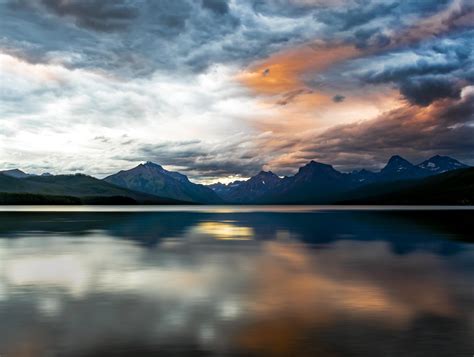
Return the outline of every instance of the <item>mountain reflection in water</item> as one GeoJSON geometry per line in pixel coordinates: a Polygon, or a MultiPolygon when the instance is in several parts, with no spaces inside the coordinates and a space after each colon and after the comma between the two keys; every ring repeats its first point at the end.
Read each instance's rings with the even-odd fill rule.
{"type": "Polygon", "coordinates": [[[183,355],[280,356],[435,356],[472,355],[474,348],[474,258],[472,211],[398,212],[344,211],[293,212],[282,210],[278,212],[113,212],[0,213],[0,356],[179,356],[183,355]]]}

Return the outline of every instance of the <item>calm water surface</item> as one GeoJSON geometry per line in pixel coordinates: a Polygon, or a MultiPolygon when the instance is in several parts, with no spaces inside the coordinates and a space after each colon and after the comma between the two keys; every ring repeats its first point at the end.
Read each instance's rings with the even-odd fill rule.
{"type": "Polygon", "coordinates": [[[42,207],[0,213],[0,356],[384,356],[473,356],[474,350],[474,210],[407,209],[287,207],[242,207],[134,208],[94,208],[68,209],[42,207]]]}

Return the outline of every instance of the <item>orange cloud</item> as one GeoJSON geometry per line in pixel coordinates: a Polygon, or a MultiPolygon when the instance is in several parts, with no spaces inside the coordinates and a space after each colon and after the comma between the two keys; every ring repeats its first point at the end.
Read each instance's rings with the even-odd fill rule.
{"type": "Polygon", "coordinates": [[[359,56],[361,52],[352,45],[312,43],[278,52],[268,58],[253,65],[237,76],[237,80],[252,92],[260,97],[260,106],[268,113],[267,117],[261,118],[250,123],[259,130],[275,134],[282,133],[288,134],[295,133],[300,134],[305,131],[312,130],[316,127],[326,126],[324,116],[328,107],[335,107],[332,98],[334,94],[325,91],[307,87],[305,80],[305,75],[310,72],[314,73],[325,71],[335,64],[359,56]]]}
{"type": "Polygon", "coordinates": [[[282,161],[290,161],[296,164],[305,162],[308,158],[298,159],[293,154],[298,154],[299,148],[310,138],[314,137],[316,133],[338,124],[374,118],[386,110],[398,106],[398,92],[391,89],[352,93],[343,103],[334,103],[332,99],[335,93],[324,89],[307,88],[305,81],[308,73],[324,72],[334,65],[360,56],[364,54],[363,50],[358,49],[351,45],[339,44],[330,45],[315,43],[279,52],[262,61],[255,64],[236,78],[258,97],[260,106],[267,115],[254,118],[250,123],[256,130],[271,134],[264,137],[260,146],[273,153],[274,158],[270,159],[268,168],[272,167],[276,159],[279,167],[282,161]]]}
{"type": "Polygon", "coordinates": [[[265,60],[254,65],[247,71],[239,75],[238,80],[252,90],[259,94],[272,95],[294,91],[306,87],[301,75],[310,71],[322,71],[328,68],[334,64],[355,57],[361,53],[354,46],[348,45],[334,45],[330,46],[314,44],[312,45],[306,45],[277,53],[265,60]]]}

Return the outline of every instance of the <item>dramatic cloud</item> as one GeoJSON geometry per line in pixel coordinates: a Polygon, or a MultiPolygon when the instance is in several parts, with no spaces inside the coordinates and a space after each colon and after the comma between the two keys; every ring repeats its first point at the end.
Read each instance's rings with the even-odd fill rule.
{"type": "Polygon", "coordinates": [[[468,87],[462,94],[462,99],[446,99],[423,109],[412,106],[405,106],[389,112],[373,120],[338,126],[325,132],[313,139],[312,143],[301,148],[300,152],[308,158],[316,156],[325,161],[333,163],[342,168],[371,165],[371,168],[377,168],[396,152],[416,162],[436,154],[451,155],[474,165],[472,154],[474,150],[474,87],[468,87]]]}
{"type": "Polygon", "coordinates": [[[373,0],[362,3],[357,0],[195,0],[0,0],[0,73],[2,80],[0,95],[0,169],[18,167],[35,172],[73,172],[80,170],[101,177],[144,160],[152,160],[204,181],[250,176],[264,167],[286,175],[310,159],[321,159],[348,170],[364,164],[377,167],[391,154],[405,154],[415,160],[432,153],[447,154],[472,163],[472,109],[469,105],[474,81],[474,4],[469,0],[441,0],[409,1],[373,0]]]}
{"type": "Polygon", "coordinates": [[[383,83],[394,83],[399,86],[401,94],[412,103],[425,106],[440,98],[458,98],[462,88],[467,85],[474,83],[472,77],[474,54],[471,38],[474,34],[473,30],[462,34],[444,38],[417,46],[416,51],[410,50],[405,50],[378,56],[378,63],[372,64],[368,63],[369,69],[362,73],[362,80],[370,84],[383,83]]]}

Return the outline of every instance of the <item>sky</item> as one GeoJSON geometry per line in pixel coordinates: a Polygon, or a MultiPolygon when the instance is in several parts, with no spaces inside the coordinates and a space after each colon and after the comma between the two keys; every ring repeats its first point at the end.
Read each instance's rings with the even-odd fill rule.
{"type": "Polygon", "coordinates": [[[262,170],[270,170],[280,175],[290,175],[310,160],[329,163],[343,172],[359,168],[380,169],[391,155],[399,154],[416,163],[437,154],[451,156],[474,166],[474,0],[76,0],[0,0],[0,169],[20,168],[31,173],[83,173],[103,177],[147,160],[188,175],[194,181],[208,183],[248,177],[262,170]]]}

